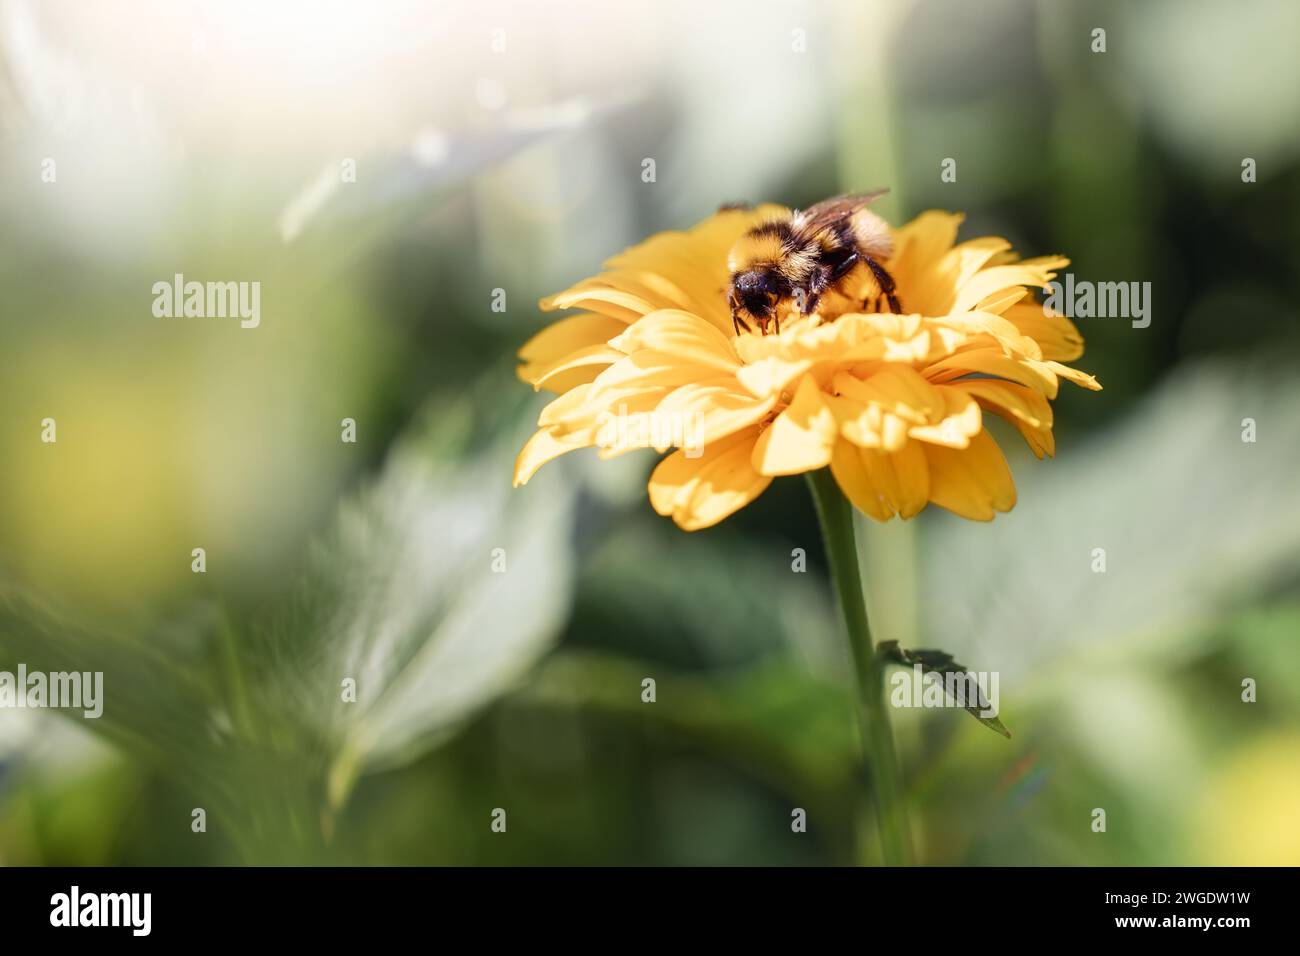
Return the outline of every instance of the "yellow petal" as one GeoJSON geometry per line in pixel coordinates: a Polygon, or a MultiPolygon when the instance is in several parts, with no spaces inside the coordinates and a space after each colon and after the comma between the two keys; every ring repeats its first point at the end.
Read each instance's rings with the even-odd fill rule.
{"type": "Polygon", "coordinates": [[[831,457],[831,473],[857,509],[881,522],[886,522],[896,514],[908,519],[920,513],[930,499],[930,466],[919,442],[909,441],[896,451],[863,450],[842,440],[831,457]]]}
{"type": "Polygon", "coordinates": [[[1035,455],[1040,459],[1054,454],[1055,446],[1052,431],[1053,415],[1049,401],[1038,392],[1014,383],[991,379],[963,381],[951,387],[961,389],[976,398],[983,407],[991,409],[1013,424],[1020,432],[1035,455]]]}
{"type": "Polygon", "coordinates": [[[979,237],[953,246],[932,265],[925,280],[926,286],[914,305],[910,299],[904,303],[907,308],[921,308],[926,314],[943,314],[950,311],[956,290],[995,257],[1009,249],[1010,244],[1004,239],[997,237],[979,237]]]}
{"type": "MultiPolygon", "coordinates": [[[[891,501],[901,517],[906,519],[914,516],[926,507],[930,494],[929,466],[922,446],[916,442],[909,442],[895,453],[881,456],[891,468],[896,479],[896,491],[891,492],[891,501]]],[[[863,451],[864,455],[873,453],[863,451]]]]}
{"type": "Polygon", "coordinates": [[[626,355],[642,350],[654,350],[676,356],[683,364],[693,364],[731,373],[740,366],[740,361],[729,339],[715,327],[697,315],[675,309],[652,312],[629,326],[608,344],[626,355]]]}
{"type": "Polygon", "coordinates": [[[1080,357],[1084,350],[1084,341],[1076,326],[1066,317],[1058,315],[1035,301],[1017,303],[1004,313],[1005,317],[1019,328],[1022,333],[1036,340],[1040,345],[1043,359],[1070,362],[1080,357]]]}
{"type": "Polygon", "coordinates": [[[832,474],[844,494],[857,509],[878,521],[886,521],[895,515],[882,492],[876,487],[870,477],[858,447],[847,440],[839,440],[833,449],[831,463],[832,474]]]}
{"type": "Polygon", "coordinates": [[[685,310],[695,312],[723,331],[731,331],[729,310],[724,294],[729,278],[725,266],[725,250],[717,251],[689,233],[676,232],[660,234],[610,260],[605,264],[622,272],[659,274],[681,291],[689,305],[685,310]]]}
{"type": "Polygon", "coordinates": [[[590,384],[584,384],[576,387],[558,397],[545,406],[539,416],[538,423],[539,427],[547,428],[561,424],[566,417],[570,415],[586,401],[590,388],[590,384]]]}
{"type": "Polygon", "coordinates": [[[1000,348],[983,348],[957,352],[928,366],[924,374],[933,382],[947,382],[975,373],[1006,379],[1035,389],[1050,398],[1056,397],[1057,389],[1057,377],[1046,363],[1009,357],[1000,348]]]}
{"type": "Polygon", "coordinates": [[[579,386],[592,382],[608,365],[593,362],[580,364],[566,370],[556,372],[547,376],[544,381],[535,386],[536,389],[562,395],[579,386]]]}
{"type": "Polygon", "coordinates": [[[831,454],[839,429],[838,423],[813,376],[807,375],[801,381],[790,404],[763,432],[754,447],[753,465],[758,472],[765,475],[781,475],[796,474],[825,467],[830,462],[831,454]]]}
{"type": "Polygon", "coordinates": [[[545,412],[548,428],[559,438],[573,431],[593,434],[592,442],[607,448],[616,445],[623,450],[633,447],[648,447],[648,444],[627,446],[623,444],[626,436],[642,431],[642,424],[634,419],[653,411],[670,391],[668,386],[649,387],[627,392],[595,392],[594,384],[585,387],[580,401],[566,406],[552,414],[545,412]]]}
{"type": "Polygon", "coordinates": [[[833,476],[853,505],[875,520],[885,521],[897,515],[907,518],[913,517],[923,509],[929,499],[929,467],[921,446],[915,442],[904,443],[895,453],[861,448],[841,439],[833,450],[831,466],[833,476]]]}
{"type": "Polygon", "coordinates": [[[972,437],[967,449],[957,450],[929,443],[923,446],[929,467],[930,487],[930,501],[963,517],[984,521],[991,520],[997,512],[1009,511],[1016,502],[1015,488],[1010,470],[998,445],[986,431],[972,437]]]}
{"type": "Polygon", "coordinates": [[[910,422],[922,424],[935,420],[945,409],[943,395],[926,378],[910,367],[896,364],[886,364],[864,381],[846,373],[835,374],[831,384],[835,391],[859,402],[877,404],[882,409],[910,422]]]}
{"type": "Polygon", "coordinates": [[[979,237],[959,244],[950,250],[945,259],[945,265],[951,267],[952,288],[956,289],[962,286],[988,263],[992,257],[1010,249],[1010,244],[1006,239],[999,237],[979,237]]]}
{"type": "Polygon", "coordinates": [[[1062,257],[1045,257],[1043,258],[987,268],[977,273],[958,289],[950,311],[959,313],[973,309],[980,302],[991,295],[1016,286],[1027,286],[1033,288],[1044,288],[1055,274],[1054,270],[1068,265],[1069,260],[1062,257]]]}
{"type": "Polygon", "coordinates": [[[517,456],[513,482],[516,487],[526,484],[539,468],[547,462],[567,452],[588,446],[592,443],[590,434],[580,435],[575,433],[562,437],[557,437],[551,430],[543,429],[534,434],[517,456]]]}
{"type": "Polygon", "coordinates": [[[911,438],[933,444],[938,444],[960,449],[968,447],[971,438],[982,430],[982,418],[979,404],[961,388],[940,386],[938,390],[943,400],[944,410],[940,419],[936,423],[910,427],[908,434],[911,438]]]}
{"type": "Polygon", "coordinates": [[[736,378],[744,388],[756,397],[763,398],[780,395],[797,378],[807,372],[813,366],[810,360],[789,360],[774,356],[743,365],[736,373],[736,378]]]}
{"type": "Polygon", "coordinates": [[[859,447],[880,448],[882,445],[882,432],[884,425],[884,413],[877,403],[863,403],[843,395],[827,395],[826,400],[839,424],[841,436],[859,447]]]}
{"type": "MultiPolygon", "coordinates": [[[[886,338],[882,340],[884,347],[882,356],[885,361],[909,364],[921,362],[929,355],[931,347],[931,334],[929,330],[923,329],[910,338],[902,341],[886,338]]],[[[845,357],[852,358],[865,353],[865,349],[861,347],[845,357]]]]}
{"type": "Polygon", "coordinates": [[[943,388],[960,389],[984,403],[1038,428],[1050,428],[1053,423],[1053,415],[1050,403],[1037,391],[1015,383],[994,379],[965,380],[943,388]]]}
{"type": "Polygon", "coordinates": [[[900,297],[906,310],[923,314],[940,314],[951,295],[952,284],[943,280],[943,260],[954,244],[958,228],[964,215],[932,210],[923,213],[894,232],[895,251],[888,268],[898,284],[900,297]]]}
{"type": "MultiPolygon", "coordinates": [[[[726,255],[732,244],[753,225],[774,214],[780,207],[766,205],[753,210],[719,212],[706,218],[689,230],[659,233],[611,258],[605,264],[608,269],[632,275],[649,274],[660,276],[683,294],[689,303],[687,310],[696,313],[722,331],[731,334],[731,320],[725,296],[729,275],[726,268],[726,255]]],[[[644,291],[638,297],[644,301],[656,298],[644,291]]]]}
{"type": "Polygon", "coordinates": [[[1023,334],[1017,326],[999,315],[982,311],[971,311],[963,313],[956,313],[933,320],[937,324],[956,329],[967,335],[967,347],[977,348],[995,344],[1001,348],[1005,354],[1018,358],[1041,359],[1041,348],[1035,340],[1023,334]]]}
{"type": "Polygon", "coordinates": [[[526,363],[551,363],[574,351],[592,345],[603,344],[626,328],[626,324],[602,315],[585,313],[562,318],[547,326],[527,341],[519,350],[519,358],[526,363]]]}
{"type": "Polygon", "coordinates": [[[1091,375],[1054,361],[1047,361],[1044,365],[1057,375],[1089,390],[1096,391],[1102,390],[1100,383],[1091,375]]]}
{"type": "Polygon", "coordinates": [[[681,309],[689,311],[696,305],[695,300],[668,277],[656,271],[643,269],[614,269],[603,271],[597,278],[600,284],[634,296],[658,309],[681,309]]]}
{"type": "Polygon", "coordinates": [[[929,342],[930,350],[924,358],[930,363],[968,347],[969,341],[968,334],[945,323],[946,319],[931,319],[926,321],[929,328],[930,338],[929,342]]]}
{"type": "Polygon", "coordinates": [[[883,363],[867,371],[865,380],[847,373],[838,373],[831,381],[831,389],[838,393],[830,403],[844,437],[860,447],[891,452],[899,451],[907,442],[910,429],[940,422],[945,412],[945,401],[942,392],[909,367],[883,363]]]}
{"type": "Polygon", "coordinates": [[[662,389],[670,390],[679,386],[715,377],[718,373],[715,368],[682,361],[678,356],[657,350],[643,349],[621,359],[604,370],[591,384],[590,401],[612,403],[647,390],[662,389]]]}
{"type": "Polygon", "coordinates": [[[624,323],[606,316],[591,314],[580,314],[558,320],[529,339],[518,352],[522,363],[516,371],[521,379],[537,386],[538,379],[547,375],[549,391],[563,392],[576,385],[591,380],[601,370],[598,364],[587,365],[568,373],[555,374],[554,367],[581,350],[602,345],[627,327],[624,323]]]}
{"type": "Polygon", "coordinates": [[[734,376],[681,386],[665,397],[655,410],[656,416],[680,423],[680,430],[687,438],[688,443],[709,444],[760,421],[771,411],[777,400],[775,395],[760,399],[739,388],[734,376]]]}
{"type": "Polygon", "coordinates": [[[605,368],[624,357],[622,353],[603,344],[581,348],[548,365],[538,364],[530,366],[535,376],[532,380],[535,390],[546,389],[561,393],[567,392],[577,385],[592,382],[605,368]]]}
{"type": "Polygon", "coordinates": [[[901,449],[907,442],[910,427],[910,423],[897,415],[888,412],[883,414],[880,436],[881,444],[881,450],[891,452],[901,449]]]}
{"type": "Polygon", "coordinates": [[[975,305],[975,310],[997,315],[1002,315],[1016,303],[1028,296],[1028,290],[1022,287],[1014,288],[993,293],[981,300],[975,305]]]}
{"type": "Polygon", "coordinates": [[[539,301],[539,307],[545,311],[570,308],[581,308],[619,320],[625,324],[629,324],[644,315],[656,310],[656,304],[636,295],[613,288],[603,283],[599,277],[584,280],[569,289],[539,301]]]}
{"type": "Polygon", "coordinates": [[[665,458],[652,474],[648,487],[651,504],[659,514],[672,517],[677,525],[687,531],[698,530],[715,524],[756,498],[771,482],[771,477],[758,474],[749,463],[758,430],[754,426],[707,447],[698,458],[689,457],[687,448],[677,451],[665,458]]]}

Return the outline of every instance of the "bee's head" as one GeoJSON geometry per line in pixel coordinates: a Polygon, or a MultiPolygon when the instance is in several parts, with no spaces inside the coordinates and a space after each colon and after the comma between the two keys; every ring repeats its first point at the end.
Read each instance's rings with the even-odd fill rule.
{"type": "Polygon", "coordinates": [[[780,297],[779,280],[770,269],[755,268],[733,274],[729,298],[733,314],[739,314],[741,318],[755,320],[761,325],[765,326],[775,313],[776,307],[780,297]]]}

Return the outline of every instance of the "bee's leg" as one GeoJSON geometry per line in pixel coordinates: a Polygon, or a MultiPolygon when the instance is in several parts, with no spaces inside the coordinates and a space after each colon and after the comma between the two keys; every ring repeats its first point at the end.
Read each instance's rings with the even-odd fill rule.
{"type": "Polygon", "coordinates": [[[746,322],[740,318],[738,312],[732,311],[733,327],[736,335],[742,334],[742,326],[745,331],[752,331],[752,327],[746,322]]]}
{"type": "Polygon", "coordinates": [[[893,313],[901,313],[902,309],[896,294],[896,283],[890,274],[871,257],[863,255],[862,259],[871,270],[891,308],[893,313]]]}
{"type": "Polygon", "coordinates": [[[816,309],[822,296],[842,274],[837,263],[831,262],[823,262],[815,267],[805,281],[802,287],[796,290],[796,301],[798,313],[803,316],[812,315],[816,309]]]}
{"type": "Polygon", "coordinates": [[[827,263],[830,268],[828,279],[828,284],[837,281],[853,269],[862,260],[857,250],[849,250],[836,259],[827,263]]]}

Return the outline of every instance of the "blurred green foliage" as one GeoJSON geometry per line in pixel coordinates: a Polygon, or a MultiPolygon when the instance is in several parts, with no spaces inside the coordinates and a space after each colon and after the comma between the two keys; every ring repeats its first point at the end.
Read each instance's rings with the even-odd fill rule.
{"type": "MultiPolygon", "coordinates": [[[[510,489],[511,463],[543,401],[512,377],[513,351],[543,323],[534,300],[598,269],[600,259],[660,228],[682,228],[738,194],[802,205],[842,190],[888,184],[895,222],[932,206],[966,211],[965,235],[1004,234],[1025,254],[1064,251],[1080,279],[1152,282],[1155,317],[1147,330],[1113,319],[1080,320],[1100,396],[1063,391],[1057,404],[1058,459],[1039,464],[1002,434],[1021,492],[1017,510],[984,527],[929,512],[912,524],[862,528],[876,637],[948,650],[977,670],[999,670],[1008,742],[955,711],[898,713],[896,723],[923,861],[942,865],[1300,863],[1300,423],[1300,272],[1300,130],[1273,98],[1295,100],[1294,7],[1281,3],[1102,4],[910,2],[755,8],[719,58],[726,17],[678,4],[673,38],[605,37],[632,65],[553,75],[534,65],[508,88],[521,113],[446,124],[445,163],[419,164],[378,137],[359,158],[358,192],[328,199],[287,242],[276,219],[322,163],[291,136],[177,153],[153,186],[116,209],[107,178],[77,194],[95,137],[35,115],[10,126],[0,156],[4,313],[0,326],[0,668],[104,670],[109,703],[101,722],[0,711],[0,864],[843,864],[877,859],[839,632],[804,484],[785,480],[719,528],[688,536],[651,512],[643,493],[650,457],[560,460],[522,490],[510,489]],[[265,287],[263,328],[150,320],[146,289],[179,270],[196,278],[258,277],[265,287]],[[69,192],[44,191],[29,172],[48,149],[65,156],[69,192]],[[812,52],[790,56],[786,38],[805,24],[812,52]],[[59,418],[58,445],[36,443],[44,416],[59,418]],[[640,181],[641,157],[659,157],[660,182],[640,181]],[[208,549],[208,574],[189,573],[190,548],[208,549]],[[337,440],[344,416],[360,423],[356,446],[337,440]],[[1241,182],[1242,157],[1259,159],[1259,182],[1241,182]],[[957,183],[938,180],[942,158],[958,158],[957,183]],[[342,678],[358,680],[358,704],[340,701],[342,678]],[[209,810],[206,834],[189,830],[195,806],[209,810]],[[1108,29],[1108,52],[1090,52],[1095,26],[1108,29]],[[1088,566],[1097,546],[1109,550],[1105,576],[1088,566]],[[808,811],[808,833],[791,832],[792,809],[808,811]],[[508,811],[507,835],[489,829],[496,807],[508,811]],[[507,289],[507,312],[490,311],[492,289],[507,289]],[[1242,679],[1258,681],[1258,702],[1242,703],[1242,679]],[[1257,443],[1239,438],[1246,417],[1257,420],[1257,443]],[[1107,833],[1090,829],[1096,807],[1107,809],[1107,833]]],[[[7,36],[0,102],[23,102],[20,69],[54,68],[7,36]]],[[[373,99],[423,115],[414,89],[395,84],[373,99]]],[[[38,18],[38,36],[57,51],[62,23],[38,18]]]]}

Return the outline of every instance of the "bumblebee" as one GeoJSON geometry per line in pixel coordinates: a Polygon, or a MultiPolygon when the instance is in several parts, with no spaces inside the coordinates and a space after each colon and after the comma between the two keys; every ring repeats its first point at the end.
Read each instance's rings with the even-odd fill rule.
{"type": "Polygon", "coordinates": [[[795,311],[804,316],[812,314],[824,296],[831,294],[848,295],[850,290],[861,289],[868,273],[892,312],[901,312],[895,281],[882,265],[893,253],[893,239],[886,222],[867,207],[887,190],[882,189],[866,193],[839,196],[814,205],[807,210],[784,213],[756,225],[734,244],[727,259],[731,277],[727,293],[736,335],[757,325],[764,336],[771,325],[780,332],[780,310],[792,302],[795,311]]]}

